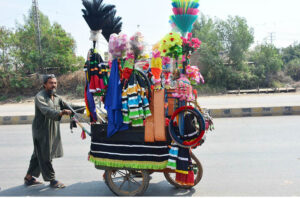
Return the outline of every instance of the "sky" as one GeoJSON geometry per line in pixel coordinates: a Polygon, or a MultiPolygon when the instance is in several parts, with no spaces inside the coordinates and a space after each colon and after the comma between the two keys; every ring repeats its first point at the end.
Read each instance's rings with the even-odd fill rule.
{"type": "MultiPolygon", "coordinates": [[[[229,15],[244,17],[247,21],[248,25],[254,29],[255,44],[260,44],[266,42],[271,42],[270,38],[272,33],[273,43],[277,47],[286,47],[300,40],[300,15],[299,11],[300,5],[300,0],[200,0],[200,12],[210,17],[226,20],[229,15]]],[[[171,0],[104,0],[105,3],[116,5],[117,11],[117,15],[122,17],[123,27],[122,32],[130,36],[137,31],[142,32],[148,45],[154,44],[172,30],[169,24],[169,17],[172,13],[171,0]]],[[[43,13],[49,17],[51,23],[58,22],[75,40],[77,45],[76,54],[86,57],[88,50],[92,47],[92,43],[89,39],[89,28],[83,18],[81,10],[83,7],[81,0],[38,0],[39,8],[43,13]]],[[[5,26],[14,29],[16,22],[23,24],[23,15],[26,15],[32,4],[32,0],[0,0],[0,26],[5,26]]],[[[101,37],[99,44],[99,49],[106,52],[107,46],[107,42],[101,37]]]]}

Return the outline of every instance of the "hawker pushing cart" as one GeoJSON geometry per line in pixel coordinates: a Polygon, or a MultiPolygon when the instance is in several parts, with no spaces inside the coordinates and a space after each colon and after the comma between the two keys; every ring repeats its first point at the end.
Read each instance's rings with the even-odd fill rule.
{"type": "MultiPolygon", "coordinates": [[[[94,47],[89,51],[85,67],[86,77],[85,98],[87,114],[90,118],[91,134],[84,128],[82,135],[84,139],[87,132],[91,137],[91,148],[89,154],[89,159],[97,169],[105,170],[105,182],[115,195],[126,195],[130,196],[141,195],[146,191],[150,179],[149,175],[155,172],[163,173],[168,182],[179,188],[191,188],[199,183],[203,172],[201,164],[192,151],[203,144],[205,139],[205,132],[212,127],[212,120],[208,113],[204,112],[197,103],[197,94],[192,85],[205,82],[197,66],[191,66],[189,60],[192,53],[200,48],[201,42],[196,38],[192,38],[191,29],[197,18],[199,5],[198,0],[173,0],[172,3],[174,15],[170,16],[173,31],[167,34],[161,41],[154,45],[150,54],[146,54],[143,35],[139,32],[129,38],[124,34],[120,33],[122,25],[121,18],[116,16],[115,6],[104,4],[102,0],[83,0],[84,9],[83,16],[91,30],[91,38],[94,47]],[[97,50],[97,39],[102,34],[109,43],[110,61],[104,62],[97,50]]],[[[73,120],[79,123],[75,115],[73,120]]]]}

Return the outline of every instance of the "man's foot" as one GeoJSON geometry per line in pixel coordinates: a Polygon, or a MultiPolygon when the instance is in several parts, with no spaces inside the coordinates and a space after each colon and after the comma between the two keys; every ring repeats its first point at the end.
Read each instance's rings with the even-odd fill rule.
{"type": "Polygon", "coordinates": [[[51,182],[50,180],[50,186],[53,188],[65,188],[66,186],[62,183],[56,180],[52,180],[51,182]]]}
{"type": "Polygon", "coordinates": [[[44,184],[41,182],[36,180],[36,178],[32,177],[30,179],[27,177],[24,178],[24,183],[26,186],[30,186],[44,184]]]}

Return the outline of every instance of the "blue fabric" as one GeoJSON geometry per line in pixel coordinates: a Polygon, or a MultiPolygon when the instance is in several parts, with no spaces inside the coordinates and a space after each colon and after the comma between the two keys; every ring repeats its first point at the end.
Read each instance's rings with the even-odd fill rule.
{"type": "Polygon", "coordinates": [[[96,122],[97,121],[96,106],[94,100],[93,94],[91,93],[89,89],[89,84],[87,80],[86,83],[86,89],[85,87],[86,91],[85,89],[86,93],[86,97],[88,105],[87,105],[90,112],[90,115],[93,122],[96,122]]]}
{"type": "Polygon", "coordinates": [[[112,63],[111,71],[109,79],[108,88],[106,95],[105,102],[105,109],[107,110],[108,120],[107,136],[110,137],[116,133],[116,132],[121,131],[128,130],[129,126],[128,125],[123,123],[123,118],[121,110],[122,108],[122,89],[121,85],[119,71],[117,58],[112,63]]]}

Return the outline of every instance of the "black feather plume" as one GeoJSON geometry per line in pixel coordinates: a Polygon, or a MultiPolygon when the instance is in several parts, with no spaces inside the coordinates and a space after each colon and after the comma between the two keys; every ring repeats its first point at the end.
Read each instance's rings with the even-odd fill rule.
{"type": "Polygon", "coordinates": [[[108,15],[107,22],[105,26],[103,27],[102,34],[105,38],[108,42],[109,41],[110,35],[114,33],[119,34],[121,31],[122,26],[121,17],[116,17],[116,11],[114,8],[108,15]]]}
{"type": "Polygon", "coordinates": [[[103,29],[107,22],[107,18],[108,18],[110,13],[114,10],[115,6],[113,5],[109,5],[103,4],[103,0],[82,0],[83,4],[86,9],[82,9],[82,11],[84,15],[83,16],[85,20],[89,26],[91,30],[96,31],[103,29]]]}

